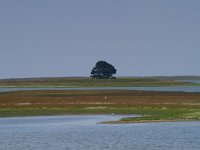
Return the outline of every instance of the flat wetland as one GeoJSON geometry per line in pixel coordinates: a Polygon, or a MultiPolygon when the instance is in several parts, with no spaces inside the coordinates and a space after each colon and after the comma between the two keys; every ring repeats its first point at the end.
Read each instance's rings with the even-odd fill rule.
{"type": "Polygon", "coordinates": [[[158,86],[199,86],[200,84],[198,83],[191,82],[177,81],[172,78],[154,78],[142,77],[132,78],[134,77],[127,78],[123,77],[115,79],[93,79],[86,77],[57,77],[59,78],[53,77],[55,78],[36,78],[8,79],[4,79],[0,80],[0,87],[16,87],[21,88],[19,87],[36,88],[41,88],[64,87],[115,87],[129,87],[158,86]]]}
{"type": "MultiPolygon", "coordinates": [[[[200,92],[173,92],[151,91],[129,90],[32,90],[30,91],[23,91],[1,92],[0,95],[0,117],[30,116],[58,115],[75,114],[139,114],[143,116],[139,117],[134,117],[124,118],[118,121],[104,123],[123,123],[146,122],[175,121],[189,121],[200,120],[200,92]]],[[[166,80],[142,78],[124,78],[113,80],[99,80],[84,78],[40,78],[38,79],[23,79],[1,80],[0,85],[2,87],[58,87],[61,85],[64,87],[105,87],[136,86],[156,86],[193,85],[197,86],[200,84],[185,82],[179,82],[172,80],[166,80]]]]}

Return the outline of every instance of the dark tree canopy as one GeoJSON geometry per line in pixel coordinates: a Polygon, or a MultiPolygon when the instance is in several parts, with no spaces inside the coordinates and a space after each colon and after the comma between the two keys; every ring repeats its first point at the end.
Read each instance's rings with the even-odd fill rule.
{"type": "Polygon", "coordinates": [[[117,70],[114,68],[114,66],[110,64],[105,61],[98,61],[95,66],[92,70],[91,72],[91,76],[92,78],[103,79],[112,78],[116,78],[112,76],[114,73],[115,75],[117,70]]]}

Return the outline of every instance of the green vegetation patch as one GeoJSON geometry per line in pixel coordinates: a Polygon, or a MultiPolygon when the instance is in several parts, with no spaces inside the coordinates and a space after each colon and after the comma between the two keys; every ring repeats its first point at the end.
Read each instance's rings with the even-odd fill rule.
{"type": "Polygon", "coordinates": [[[142,108],[138,110],[137,109],[137,113],[142,114],[144,115],[142,117],[138,117],[134,118],[135,117],[124,118],[119,121],[126,122],[143,122],[160,121],[181,121],[196,120],[200,120],[200,109],[196,109],[182,108],[169,108],[165,107],[161,108],[151,107],[147,107],[149,108],[142,108]]]}

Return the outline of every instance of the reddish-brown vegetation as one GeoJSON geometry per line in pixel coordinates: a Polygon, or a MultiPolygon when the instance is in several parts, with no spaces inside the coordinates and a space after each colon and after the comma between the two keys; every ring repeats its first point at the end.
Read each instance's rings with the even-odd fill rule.
{"type": "Polygon", "coordinates": [[[54,90],[50,91],[42,90],[44,91],[24,91],[10,92],[0,93],[0,108],[19,108],[50,107],[56,107],[79,106],[135,106],[162,106],[160,107],[166,106],[185,107],[196,108],[200,108],[200,93],[195,93],[173,92],[164,92],[142,91],[124,91],[112,90],[114,91],[108,90],[104,91],[98,90],[100,91],[88,90],[81,91],[75,90],[62,90],[58,91],[54,90]]]}

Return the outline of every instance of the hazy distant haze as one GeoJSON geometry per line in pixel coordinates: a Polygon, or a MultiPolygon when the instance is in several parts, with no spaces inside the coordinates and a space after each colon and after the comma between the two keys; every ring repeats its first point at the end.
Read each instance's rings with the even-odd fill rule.
{"type": "Polygon", "coordinates": [[[0,0],[0,78],[25,77],[56,76],[89,76],[92,68],[98,60],[105,60],[112,64],[118,69],[117,76],[136,76],[159,75],[200,75],[200,71],[199,67],[200,61],[200,17],[200,1],[196,0],[167,0],[163,1],[159,0],[65,0],[0,0]]]}

